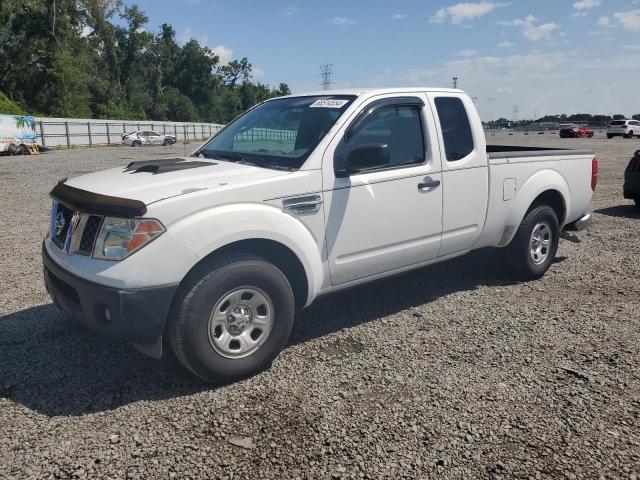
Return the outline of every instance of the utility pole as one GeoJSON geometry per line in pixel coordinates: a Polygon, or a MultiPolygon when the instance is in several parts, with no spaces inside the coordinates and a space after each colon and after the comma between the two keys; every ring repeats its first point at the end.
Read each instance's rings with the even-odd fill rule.
{"type": "Polygon", "coordinates": [[[323,90],[327,90],[331,89],[332,83],[332,64],[321,65],[321,75],[320,73],[322,79],[321,84],[323,90]]]}
{"type": "Polygon", "coordinates": [[[457,89],[458,87],[458,78],[459,77],[456,76],[452,77],[452,87],[453,89],[457,89]]]}
{"type": "Polygon", "coordinates": [[[514,124],[517,122],[518,118],[519,107],[518,105],[514,105],[513,108],[513,122],[514,124]]]}

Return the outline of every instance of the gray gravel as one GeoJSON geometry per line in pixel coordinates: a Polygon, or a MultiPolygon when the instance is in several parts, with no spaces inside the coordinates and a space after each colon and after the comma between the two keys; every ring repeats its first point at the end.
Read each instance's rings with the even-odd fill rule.
{"type": "Polygon", "coordinates": [[[40,242],[47,225],[50,201],[46,195],[57,179],[122,164],[132,160],[183,151],[183,146],[141,149],[109,148],[51,152],[37,157],[0,157],[0,240],[3,251],[0,278],[0,478],[408,478],[640,478],[640,281],[640,215],[621,195],[623,169],[640,140],[570,139],[536,135],[491,137],[490,142],[593,148],[598,151],[602,173],[594,200],[594,224],[579,244],[562,241],[556,262],[542,280],[523,284],[509,279],[494,251],[481,251],[447,263],[324,298],[299,315],[292,340],[270,370],[245,381],[216,388],[199,383],[169,358],[159,361],[145,358],[123,343],[102,338],[65,321],[47,297],[41,277],[40,242]]]}

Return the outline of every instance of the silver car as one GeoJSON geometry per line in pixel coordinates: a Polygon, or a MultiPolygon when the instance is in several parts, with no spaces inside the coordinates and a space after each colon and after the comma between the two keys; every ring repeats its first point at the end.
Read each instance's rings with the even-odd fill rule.
{"type": "Polygon", "coordinates": [[[161,145],[165,146],[174,144],[176,141],[176,137],[171,135],[166,135],[158,133],[154,131],[139,131],[122,135],[122,143],[126,145],[130,145],[135,147],[139,147],[145,145],[161,145]]]}

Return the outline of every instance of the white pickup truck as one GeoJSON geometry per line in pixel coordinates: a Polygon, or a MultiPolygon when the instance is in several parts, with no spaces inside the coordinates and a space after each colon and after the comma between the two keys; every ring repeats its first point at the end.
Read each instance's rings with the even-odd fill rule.
{"type": "Polygon", "coordinates": [[[209,381],[224,381],[252,374],[268,366],[288,341],[296,309],[308,306],[320,295],[446,260],[483,247],[504,247],[505,259],[523,280],[541,277],[553,262],[562,229],[586,227],[598,166],[593,152],[522,147],[487,146],[480,119],[469,96],[458,90],[423,88],[395,89],[327,91],[267,100],[246,112],[187,157],[142,161],[58,183],[52,191],[53,204],[50,229],[43,243],[45,281],[51,296],[60,308],[94,330],[129,341],[144,354],[161,357],[165,338],[180,361],[194,374],[209,381]]]}

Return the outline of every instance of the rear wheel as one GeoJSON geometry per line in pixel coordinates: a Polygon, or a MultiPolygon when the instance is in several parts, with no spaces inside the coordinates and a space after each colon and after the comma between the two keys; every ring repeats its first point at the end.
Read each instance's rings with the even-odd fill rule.
{"type": "Polygon", "coordinates": [[[552,208],[546,205],[538,205],[531,209],[522,221],[516,235],[507,249],[511,264],[516,274],[521,278],[527,280],[540,278],[544,275],[554,260],[558,245],[559,237],[559,228],[557,216],[552,208]]]}
{"type": "Polygon", "coordinates": [[[634,137],[634,133],[631,129],[626,135],[625,137],[630,139],[634,137]]]}
{"type": "Polygon", "coordinates": [[[138,147],[142,146],[142,145],[141,141],[137,140],[135,140],[134,142],[133,140],[132,146],[134,147],[138,147]]]}
{"type": "Polygon", "coordinates": [[[607,138],[610,139],[614,138],[613,137],[613,135],[609,134],[607,134],[607,138]]]}
{"type": "Polygon", "coordinates": [[[171,144],[170,143],[168,139],[164,139],[162,144],[163,146],[167,146],[171,144]]]}
{"type": "Polygon", "coordinates": [[[193,277],[181,291],[177,298],[167,328],[167,335],[173,351],[181,363],[194,374],[210,382],[225,382],[254,374],[268,367],[286,344],[293,325],[295,306],[292,290],[286,277],[277,267],[262,258],[251,255],[235,254],[213,262],[193,277]]]}

